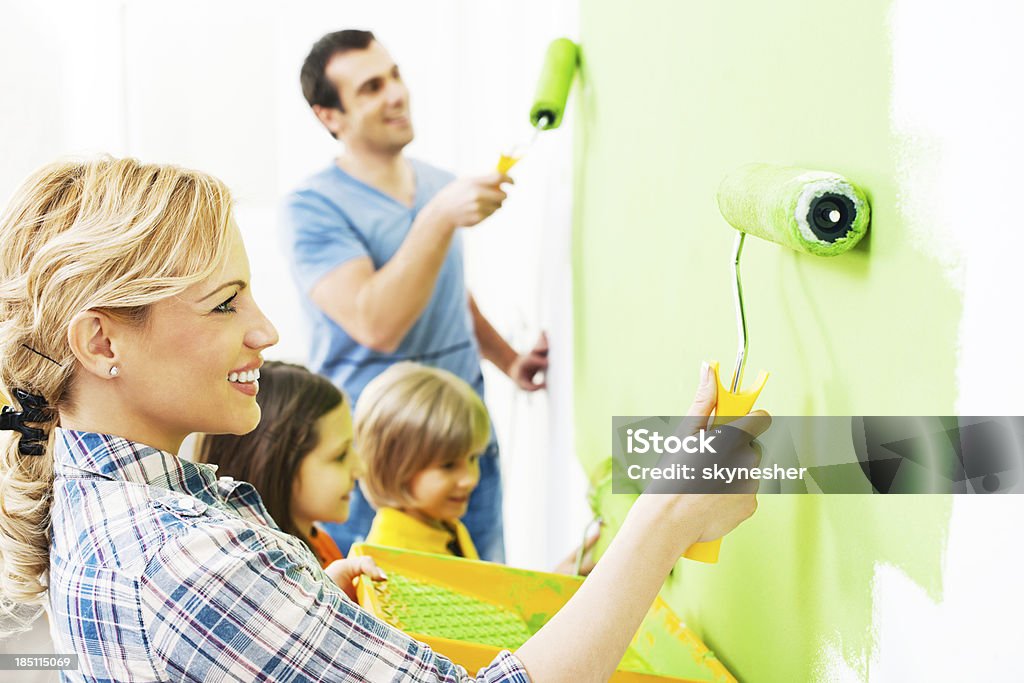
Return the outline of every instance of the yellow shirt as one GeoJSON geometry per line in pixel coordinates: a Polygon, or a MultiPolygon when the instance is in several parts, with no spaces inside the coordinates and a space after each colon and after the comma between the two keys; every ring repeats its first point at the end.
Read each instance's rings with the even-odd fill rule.
{"type": "Polygon", "coordinates": [[[375,516],[365,543],[439,554],[455,555],[449,545],[453,540],[457,540],[464,558],[478,560],[479,556],[466,527],[459,521],[454,521],[454,532],[433,527],[395,508],[380,508],[375,516]]]}

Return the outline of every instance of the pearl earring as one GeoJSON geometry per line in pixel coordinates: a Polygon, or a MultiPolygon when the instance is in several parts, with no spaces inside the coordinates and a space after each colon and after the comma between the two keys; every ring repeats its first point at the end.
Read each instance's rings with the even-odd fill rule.
{"type": "Polygon", "coordinates": [[[112,377],[117,377],[119,373],[119,368],[116,366],[112,366],[109,371],[109,375],[112,377]]]}

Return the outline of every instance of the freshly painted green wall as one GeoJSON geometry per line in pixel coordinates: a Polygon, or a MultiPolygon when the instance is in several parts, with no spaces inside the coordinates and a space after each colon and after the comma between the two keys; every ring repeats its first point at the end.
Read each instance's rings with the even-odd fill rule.
{"type": "MultiPolygon", "coordinates": [[[[889,1],[781,0],[774,2],[640,0],[629,3],[581,0],[582,86],[578,93],[575,273],[577,442],[581,461],[591,473],[609,452],[611,415],[680,414],[691,401],[702,359],[716,359],[731,368],[736,342],[731,293],[731,247],[735,233],[716,211],[715,192],[724,173],[746,162],[759,161],[837,171],[867,190],[873,206],[869,237],[852,252],[832,260],[794,253],[773,244],[748,238],[742,262],[751,342],[748,377],[763,369],[773,373],[758,405],[778,415],[953,415],[960,297],[916,235],[906,231],[899,198],[913,189],[900,178],[902,144],[890,127],[889,1]]],[[[941,598],[941,563],[951,503],[946,497],[761,496],[758,514],[726,539],[718,565],[680,562],[665,588],[666,598],[742,681],[821,681],[834,654],[865,676],[872,647],[872,578],[877,562],[898,566],[934,599],[941,598]]],[[[629,502],[604,495],[599,504],[615,529],[629,502]]]]}

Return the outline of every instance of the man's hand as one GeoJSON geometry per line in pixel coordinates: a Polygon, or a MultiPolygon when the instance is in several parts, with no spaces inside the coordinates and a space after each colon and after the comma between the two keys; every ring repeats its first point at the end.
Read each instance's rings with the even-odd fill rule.
{"type": "Polygon", "coordinates": [[[456,179],[443,188],[426,206],[453,228],[475,226],[499,209],[507,196],[501,187],[502,184],[515,182],[508,176],[497,171],[480,176],[456,179]]]}
{"type": "Polygon", "coordinates": [[[548,342],[546,333],[542,332],[537,342],[531,351],[518,355],[512,362],[507,371],[508,376],[512,379],[519,388],[531,392],[546,388],[546,379],[542,377],[540,381],[536,381],[538,374],[546,372],[548,365],[548,342]]]}

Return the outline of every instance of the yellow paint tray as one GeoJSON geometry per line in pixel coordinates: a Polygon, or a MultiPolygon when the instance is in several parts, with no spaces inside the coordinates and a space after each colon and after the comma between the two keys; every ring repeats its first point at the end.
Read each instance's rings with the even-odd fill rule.
{"type": "MultiPolygon", "coordinates": [[[[386,582],[358,581],[357,592],[360,605],[383,620],[403,630],[473,673],[492,662],[501,649],[516,650],[569,600],[583,582],[582,578],[514,568],[504,565],[365,544],[353,545],[350,556],[371,556],[390,578],[386,582]]],[[[616,683],[654,683],[658,681],[702,681],[732,683],[736,681],[694,633],[684,625],[659,596],[643,622],[612,679],[616,683]]]]}

